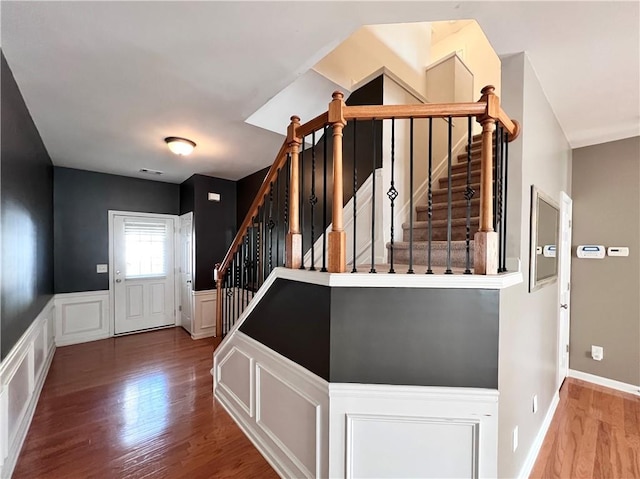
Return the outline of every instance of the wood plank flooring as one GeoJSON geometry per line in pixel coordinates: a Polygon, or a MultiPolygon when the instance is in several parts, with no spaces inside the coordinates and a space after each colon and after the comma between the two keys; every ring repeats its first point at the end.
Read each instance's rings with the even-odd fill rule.
{"type": "Polygon", "coordinates": [[[574,379],[567,378],[560,392],[560,401],[552,422],[531,475],[531,479],[544,478],[568,478],[572,479],[595,478],[627,479],[640,478],[640,397],[627,394],[574,379]]]}
{"type": "Polygon", "coordinates": [[[212,398],[212,352],[219,341],[212,339],[194,341],[180,327],[59,348],[57,349],[27,437],[13,475],[13,479],[158,478],[278,478],[276,474],[220,405],[212,398]]]}

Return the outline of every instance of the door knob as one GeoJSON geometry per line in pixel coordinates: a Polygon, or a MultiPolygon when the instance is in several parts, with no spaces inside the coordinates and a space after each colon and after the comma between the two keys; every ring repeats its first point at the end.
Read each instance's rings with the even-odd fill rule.
{"type": "Polygon", "coordinates": [[[560,307],[566,310],[567,308],[568,310],[568,304],[561,304],[560,307]]]}
{"type": "Polygon", "coordinates": [[[191,280],[187,280],[186,283],[190,284],[193,282],[191,280]]]}
{"type": "Polygon", "coordinates": [[[121,283],[122,280],[120,279],[116,279],[115,282],[117,283],[121,283]]]}

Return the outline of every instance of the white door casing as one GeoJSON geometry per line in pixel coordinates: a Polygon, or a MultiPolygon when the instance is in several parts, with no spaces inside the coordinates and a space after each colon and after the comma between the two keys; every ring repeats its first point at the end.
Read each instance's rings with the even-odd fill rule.
{"type": "Polygon", "coordinates": [[[558,311],[558,364],[557,385],[558,389],[567,376],[569,369],[569,350],[570,318],[570,295],[571,273],[572,235],[572,200],[565,192],[561,192],[560,213],[560,239],[558,265],[558,284],[559,290],[558,294],[559,300],[558,311]]]}
{"type": "Polygon", "coordinates": [[[193,325],[192,323],[193,311],[193,214],[194,213],[190,212],[180,216],[179,239],[179,271],[178,276],[179,280],[180,302],[180,322],[183,328],[192,333],[193,325]]]}
{"type": "Polygon", "coordinates": [[[123,334],[155,328],[175,325],[176,318],[175,297],[175,216],[132,213],[110,212],[110,281],[110,289],[113,299],[114,323],[113,334],[123,334]]]}

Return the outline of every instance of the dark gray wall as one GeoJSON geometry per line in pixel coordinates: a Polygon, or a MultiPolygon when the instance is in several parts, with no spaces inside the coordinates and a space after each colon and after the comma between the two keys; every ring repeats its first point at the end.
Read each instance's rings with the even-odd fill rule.
{"type": "Polygon", "coordinates": [[[194,290],[209,290],[215,287],[213,280],[213,271],[215,264],[222,261],[237,231],[236,222],[236,182],[203,175],[194,175],[180,185],[180,195],[182,203],[180,210],[182,215],[193,210],[194,214],[196,259],[194,290]],[[208,201],[208,192],[221,194],[221,202],[208,201]]]}
{"type": "Polygon", "coordinates": [[[179,214],[180,185],[60,167],[54,167],[55,269],[55,293],[62,293],[84,291],[108,290],[108,274],[96,274],[96,264],[107,264],[109,260],[108,211],[112,210],[167,214],[179,214]]]}
{"type": "Polygon", "coordinates": [[[317,285],[278,279],[251,313],[239,330],[323,378],[332,382],[491,388],[498,389],[499,296],[498,290],[391,288],[331,288],[317,285]]]}
{"type": "Polygon", "coordinates": [[[1,315],[1,334],[0,357],[4,358],[50,299],[53,292],[53,180],[52,163],[3,54],[1,58],[1,169],[1,182],[2,188],[0,193],[2,282],[0,301],[1,315]]]}
{"type": "Polygon", "coordinates": [[[331,291],[329,287],[280,279],[277,279],[239,330],[323,378],[329,381],[330,333],[330,297],[331,291]]]}
{"type": "Polygon", "coordinates": [[[236,221],[239,228],[246,215],[252,203],[270,168],[269,166],[243,178],[237,182],[237,212],[236,221]]]}
{"type": "Polygon", "coordinates": [[[331,298],[331,382],[340,382],[492,388],[498,388],[498,352],[499,298],[497,290],[386,288],[333,288],[331,298]]]}

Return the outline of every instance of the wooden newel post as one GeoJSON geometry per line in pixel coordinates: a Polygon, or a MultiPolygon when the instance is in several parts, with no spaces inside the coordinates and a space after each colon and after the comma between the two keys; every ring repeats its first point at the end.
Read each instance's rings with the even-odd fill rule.
{"type": "Polygon", "coordinates": [[[495,122],[499,115],[500,109],[499,97],[495,95],[495,86],[489,85],[482,89],[480,102],[486,103],[486,112],[481,116],[477,117],[477,121],[482,125],[481,175],[480,186],[480,223],[479,228],[474,237],[474,274],[498,274],[498,236],[493,227],[493,134],[495,122]]]}
{"type": "Polygon", "coordinates": [[[215,337],[221,337],[222,335],[223,298],[222,297],[222,278],[220,274],[220,263],[217,263],[214,268],[214,278],[216,282],[216,320],[215,337]]]}
{"type": "Polygon", "coordinates": [[[285,245],[286,252],[285,265],[287,268],[296,269],[300,267],[302,263],[301,243],[302,238],[299,221],[300,196],[299,181],[299,149],[301,144],[301,140],[297,135],[297,130],[300,125],[300,118],[292,115],[290,124],[287,130],[287,143],[289,147],[290,162],[289,211],[289,229],[286,236],[285,245]]]}
{"type": "Polygon", "coordinates": [[[334,273],[341,273],[346,272],[346,235],[343,224],[343,167],[342,163],[343,141],[343,131],[346,121],[343,116],[344,100],[344,96],[342,92],[337,91],[332,94],[333,101],[329,103],[328,116],[328,121],[332,124],[333,132],[333,191],[332,214],[332,229],[328,236],[328,271],[334,273]]]}

